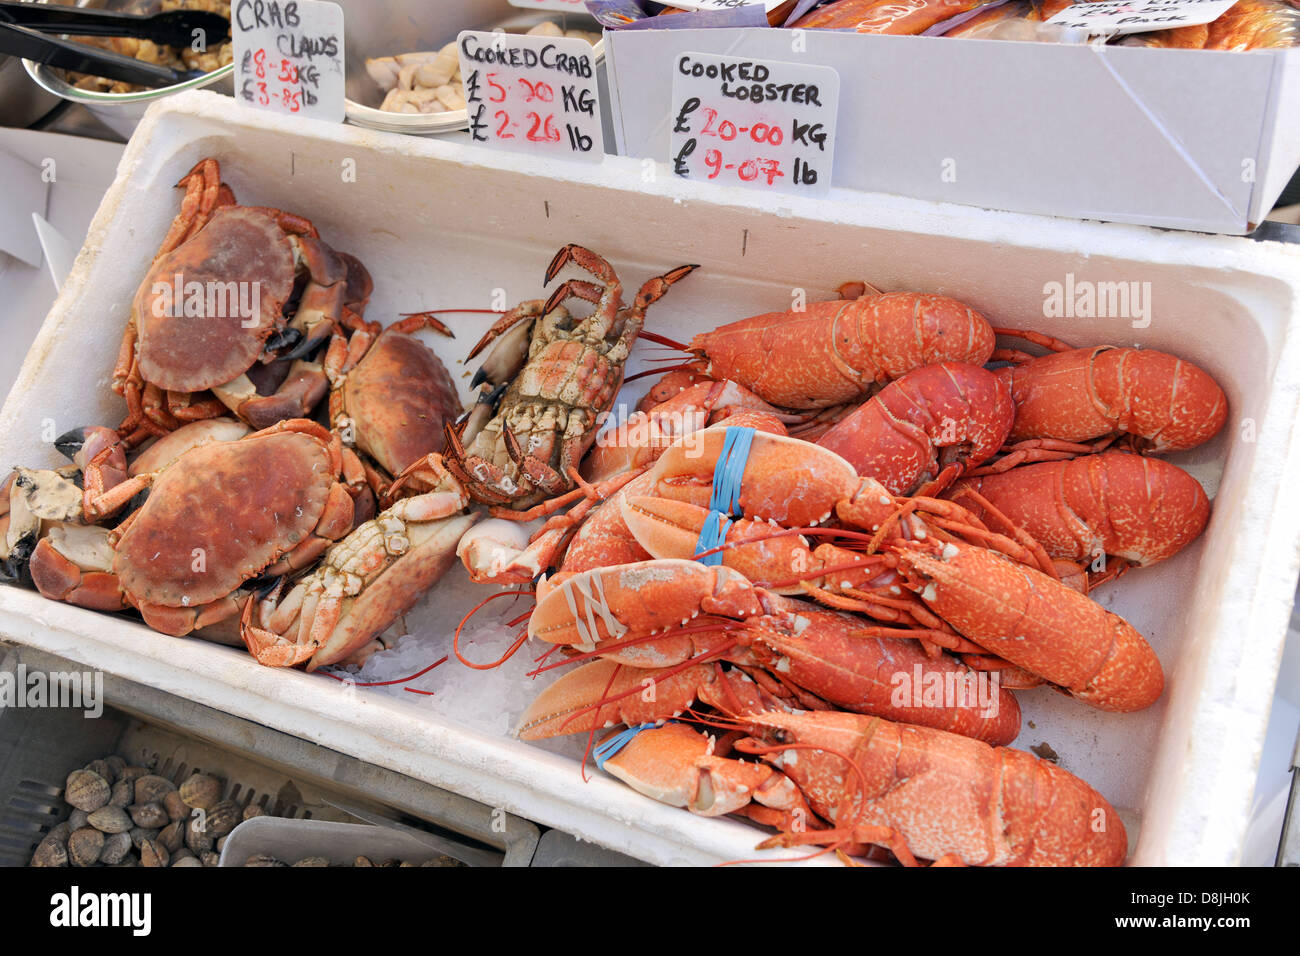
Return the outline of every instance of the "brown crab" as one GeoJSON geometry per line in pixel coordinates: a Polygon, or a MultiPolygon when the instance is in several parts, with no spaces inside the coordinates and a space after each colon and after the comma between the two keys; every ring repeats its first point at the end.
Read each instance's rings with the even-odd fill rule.
{"type": "Polygon", "coordinates": [[[67,541],[55,534],[42,538],[31,557],[30,572],[44,596],[97,609],[137,608],[150,628],[178,636],[238,613],[248,595],[248,582],[262,575],[280,575],[304,568],[353,527],[353,502],[341,480],[344,453],[338,438],[314,422],[298,419],[284,421],[235,441],[214,441],[189,449],[159,471],[133,475],[99,496],[93,503],[93,513],[108,516],[148,487],[150,497],[99,542],[67,541]]]}
{"type": "MultiPolygon", "coordinates": [[[[394,476],[401,474],[414,462],[444,450],[444,424],[454,420],[462,410],[455,382],[436,354],[413,334],[427,327],[451,337],[447,327],[427,312],[405,316],[375,336],[368,331],[355,331],[349,339],[335,333],[323,364],[331,383],[330,422],[335,432],[364,455],[362,461],[368,483],[378,499],[391,504],[394,476]]],[[[404,484],[411,493],[430,490],[439,482],[440,474],[418,473],[410,475],[404,484]]]]}
{"type": "Polygon", "coordinates": [[[275,208],[237,206],[228,187],[220,183],[217,162],[203,160],[179,183],[188,190],[180,212],[134,299],[114,374],[113,388],[127,400],[128,416],[118,431],[130,446],[175,429],[181,423],[233,412],[258,429],[307,412],[324,396],[329,384],[318,364],[299,360],[325,341],[337,324],[363,325],[346,303],[369,297],[370,278],[356,258],[340,255],[323,242],[311,221],[275,208]],[[257,375],[252,368],[273,363],[275,371],[257,375]],[[266,388],[269,375],[272,394],[259,394],[258,384],[266,388]]]}
{"type": "Polygon", "coordinates": [[[559,251],[546,271],[547,284],[570,262],[596,276],[604,285],[578,280],[566,280],[548,299],[525,302],[501,318],[469,354],[471,359],[497,337],[505,337],[484,363],[487,381],[499,387],[509,383],[494,416],[480,428],[474,416],[447,431],[446,464],[475,501],[523,510],[575,488],[578,463],[593,442],[602,416],[609,411],[623,381],[624,364],[644,322],[646,309],[697,266],[684,265],[644,283],[630,308],[622,308],[622,286],[610,263],[591,251],[571,243],[559,251]],[[595,313],[584,319],[573,318],[560,303],[574,297],[596,304],[595,313]],[[521,327],[532,329],[525,356],[522,349],[521,327]]]}
{"type": "Polygon", "coordinates": [[[260,663],[270,666],[293,666],[306,662],[308,669],[355,659],[401,615],[405,613],[455,563],[457,543],[480,515],[464,511],[469,501],[463,487],[443,465],[440,455],[432,454],[413,462],[393,483],[399,485],[418,472],[433,482],[429,490],[400,500],[329,548],[320,564],[281,599],[283,581],[264,599],[248,601],[243,614],[241,632],[249,651],[260,663]]]}

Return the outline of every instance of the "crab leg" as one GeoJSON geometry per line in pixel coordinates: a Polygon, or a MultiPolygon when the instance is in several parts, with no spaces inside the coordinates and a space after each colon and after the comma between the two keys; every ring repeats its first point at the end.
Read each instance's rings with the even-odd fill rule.
{"type": "Polygon", "coordinates": [[[548,313],[545,300],[537,299],[523,302],[500,318],[471,350],[467,356],[466,362],[478,356],[494,339],[505,336],[484,362],[471,381],[471,387],[476,387],[485,380],[495,385],[506,382],[514,378],[522,368],[527,357],[533,325],[538,318],[548,313]]]}
{"type": "MultiPolygon", "coordinates": [[[[548,285],[567,264],[572,263],[601,279],[605,288],[596,303],[596,311],[581,324],[578,330],[580,338],[590,343],[603,343],[613,327],[621,304],[622,285],[617,275],[605,259],[583,247],[570,243],[558,252],[548,267],[544,282],[548,285]]],[[[543,309],[543,314],[549,314],[565,299],[575,294],[585,299],[592,287],[585,283],[566,282],[552,292],[543,309]]]]}
{"type": "Polygon", "coordinates": [[[199,161],[177,184],[177,188],[186,188],[186,193],[180,211],[174,220],[155,257],[155,261],[187,241],[205,225],[213,212],[218,206],[235,204],[234,193],[221,182],[219,165],[216,160],[208,158],[199,161]]]}

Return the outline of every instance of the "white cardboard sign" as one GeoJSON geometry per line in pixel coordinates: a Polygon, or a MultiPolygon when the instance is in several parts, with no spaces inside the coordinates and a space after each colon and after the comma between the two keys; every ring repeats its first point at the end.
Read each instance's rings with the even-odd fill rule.
{"type": "Polygon", "coordinates": [[[345,116],[344,17],[340,5],[322,0],[235,0],[231,7],[231,25],[235,70],[235,93],[240,102],[253,107],[280,113],[307,116],[341,124],[345,116]]]}
{"type": "Polygon", "coordinates": [[[463,31],[457,39],[472,142],[506,150],[597,163],[604,160],[604,144],[595,58],[592,46],[583,39],[518,35],[499,32],[463,31]]]}
{"type": "Polygon", "coordinates": [[[671,6],[686,9],[717,11],[724,11],[734,9],[738,7],[761,4],[769,13],[786,0],[672,0],[671,6]]]}
{"type": "Polygon", "coordinates": [[[669,161],[675,173],[684,177],[783,193],[824,194],[830,187],[839,91],[839,74],[831,67],[684,51],[673,59],[672,128],[669,161]]]}
{"type": "Polygon", "coordinates": [[[1048,19],[1047,24],[1086,30],[1094,35],[1113,35],[1143,32],[1209,23],[1215,20],[1235,4],[1238,0],[1099,0],[1099,2],[1076,3],[1048,19]]]}
{"type": "Polygon", "coordinates": [[[584,0],[507,0],[513,6],[527,9],[569,12],[583,14],[587,12],[584,0]]]}

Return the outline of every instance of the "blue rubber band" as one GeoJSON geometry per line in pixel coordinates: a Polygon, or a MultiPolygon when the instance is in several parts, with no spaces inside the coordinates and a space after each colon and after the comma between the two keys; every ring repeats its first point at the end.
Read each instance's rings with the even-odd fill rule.
{"type": "Polygon", "coordinates": [[[721,566],[723,562],[723,551],[715,550],[725,544],[727,534],[732,522],[728,516],[716,511],[711,511],[703,523],[695,549],[695,558],[698,562],[707,566],[721,566]],[[703,554],[710,551],[714,553],[703,554]]]}
{"type": "Polygon", "coordinates": [[[592,752],[598,766],[603,772],[605,762],[616,755],[642,731],[657,726],[653,723],[644,723],[638,726],[628,728],[596,747],[592,752]]]}
{"type": "Polygon", "coordinates": [[[755,432],[753,427],[728,427],[726,433],[723,450],[715,466],[710,504],[710,509],[736,518],[741,515],[739,500],[744,472],[755,432]]]}

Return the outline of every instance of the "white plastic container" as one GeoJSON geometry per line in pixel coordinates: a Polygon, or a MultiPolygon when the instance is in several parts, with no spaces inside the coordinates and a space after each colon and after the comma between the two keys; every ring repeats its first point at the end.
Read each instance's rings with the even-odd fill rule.
{"type": "MultiPolygon", "coordinates": [[[[124,408],[108,384],[130,300],[178,204],[172,185],[200,156],[215,156],[242,203],[279,205],[312,218],[328,242],[361,257],[377,280],[368,319],[431,308],[490,306],[496,289],[511,303],[540,295],[543,271],[558,246],[577,241],[608,257],[628,288],[685,261],[702,267],[649,311],[648,327],[676,338],[742,316],[788,307],[799,289],[818,299],[847,279],[864,278],[887,290],[914,289],[956,295],[1004,326],[1033,328],[1081,343],[1140,344],[1177,353],[1211,371],[1228,393],[1231,420],[1214,442],[1176,459],[1202,480],[1216,501],[1208,532],[1186,552],[1156,569],[1128,574],[1098,597],[1148,635],[1168,673],[1165,697],[1143,714],[1103,714],[1046,689],[1020,693],[1025,725],[1016,747],[1050,744],[1064,767],[1086,779],[1125,814],[1136,864],[1233,864],[1239,857],[1300,555],[1294,476],[1299,468],[1300,342],[1292,331],[1300,305],[1300,250],[1268,243],[1033,217],[873,196],[871,203],[780,197],[690,183],[634,160],[610,156],[600,166],[552,163],[432,141],[231,109],[228,99],[197,92],[157,104],[132,140],[74,267],[0,415],[0,462],[33,465],[54,461],[44,439],[79,424],[119,421],[124,408]],[[1079,280],[1150,282],[1151,319],[1056,319],[1044,316],[1044,285],[1079,280]]],[[[704,863],[752,857],[761,832],[737,820],[700,818],[650,801],[594,770],[583,785],[573,744],[538,748],[436,708],[441,698],[359,692],[322,676],[259,667],[242,651],[158,635],[128,621],[50,602],[29,591],[0,587],[0,634],[283,730],[652,862],[704,863]]],[[[409,627],[445,638],[484,590],[467,586],[457,570],[406,617],[409,627]]],[[[433,343],[460,381],[459,361],[486,327],[479,316],[456,323],[457,338],[433,343]]],[[[464,690],[487,678],[452,661],[435,673],[464,690]]],[[[504,727],[527,700],[498,700],[504,727]]]]}
{"type": "Polygon", "coordinates": [[[1296,121],[1300,48],[1259,50],[1250,53],[861,34],[848,30],[665,29],[608,31],[605,39],[615,137],[608,144],[621,155],[669,159],[674,64],[684,51],[831,66],[841,76],[833,181],[841,187],[996,209],[1242,235],[1264,220],[1300,162],[1300,122],[1296,121]]]}
{"type": "Polygon", "coordinates": [[[329,821],[257,817],[241,823],[231,832],[222,852],[219,865],[223,867],[241,867],[252,856],[269,856],[291,865],[299,860],[314,857],[324,858],[333,866],[352,866],[357,857],[365,856],[377,866],[383,861],[395,859],[419,865],[443,855],[412,835],[377,826],[329,821]]]}

